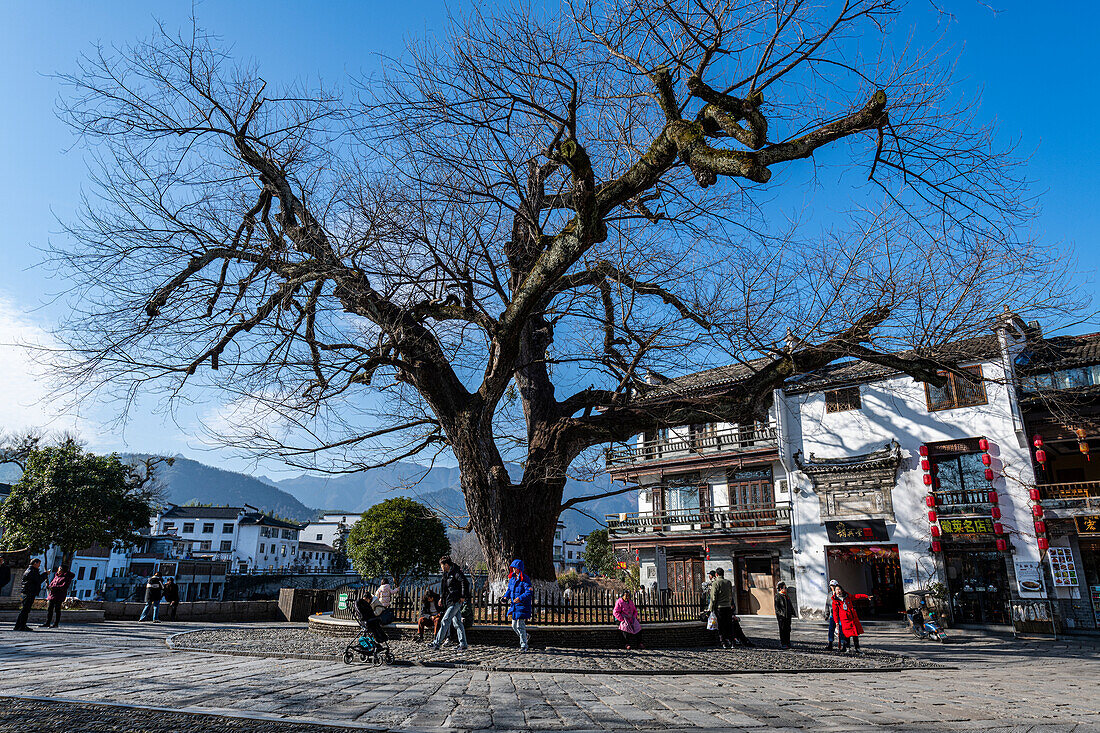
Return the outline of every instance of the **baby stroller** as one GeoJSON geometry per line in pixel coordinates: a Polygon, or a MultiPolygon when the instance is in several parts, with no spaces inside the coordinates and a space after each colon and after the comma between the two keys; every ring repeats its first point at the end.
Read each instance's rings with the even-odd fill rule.
{"type": "Polygon", "coordinates": [[[356,653],[361,662],[365,662],[370,658],[374,665],[391,664],[395,659],[387,644],[388,638],[383,628],[383,620],[374,611],[369,600],[361,597],[351,606],[353,616],[359,625],[361,632],[360,636],[354,641],[348,644],[343,655],[344,664],[352,664],[356,653]]]}

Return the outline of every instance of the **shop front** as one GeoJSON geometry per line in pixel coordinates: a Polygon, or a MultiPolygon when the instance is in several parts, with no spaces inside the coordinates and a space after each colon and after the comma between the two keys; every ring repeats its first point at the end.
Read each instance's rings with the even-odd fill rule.
{"type": "Polygon", "coordinates": [[[884,520],[864,520],[860,521],[826,521],[826,527],[831,544],[826,546],[827,576],[837,581],[848,593],[870,595],[872,600],[860,611],[866,616],[896,619],[904,609],[903,590],[898,544],[889,542],[889,533],[884,520]]]}
{"type": "Polygon", "coordinates": [[[987,517],[960,517],[940,520],[944,567],[948,586],[953,622],[957,624],[989,624],[1006,625],[1012,623],[1009,610],[1010,588],[1004,553],[996,549],[992,520],[987,517]]]}
{"type": "Polygon", "coordinates": [[[1078,544],[1081,560],[1081,572],[1089,598],[1089,602],[1093,615],[1093,628],[1100,628],[1100,515],[1086,515],[1075,517],[1075,527],[1078,537],[1078,544]]]}

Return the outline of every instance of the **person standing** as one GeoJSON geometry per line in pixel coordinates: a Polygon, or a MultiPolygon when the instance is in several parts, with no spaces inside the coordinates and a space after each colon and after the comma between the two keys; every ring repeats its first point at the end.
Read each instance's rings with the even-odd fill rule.
{"type": "Polygon", "coordinates": [[[626,649],[629,650],[633,647],[642,648],[639,639],[641,626],[637,608],[630,596],[630,590],[624,590],[616,601],[613,610],[613,617],[620,621],[619,628],[624,638],[626,649]]]}
{"type": "Polygon", "coordinates": [[[47,606],[46,621],[40,626],[47,628],[51,627],[51,619],[53,619],[52,626],[55,628],[59,626],[62,608],[68,590],[75,576],[68,568],[59,564],[47,587],[47,606]]]}
{"type": "Polygon", "coordinates": [[[841,631],[843,640],[841,651],[846,652],[851,647],[855,654],[861,654],[859,642],[859,636],[864,632],[854,605],[854,600],[860,599],[869,600],[870,596],[862,594],[849,594],[838,584],[833,600],[833,614],[836,619],[841,631]]]}
{"type": "Polygon", "coordinates": [[[776,585],[775,604],[775,613],[779,628],[780,648],[787,649],[791,648],[791,627],[794,614],[793,605],[789,597],[786,583],[781,581],[776,585]]]}
{"type": "Polygon", "coordinates": [[[440,599],[445,608],[439,630],[434,641],[428,645],[434,649],[439,650],[450,633],[451,625],[455,626],[459,639],[458,651],[464,651],[468,648],[466,634],[461,615],[464,601],[470,596],[470,588],[468,578],[453,562],[450,556],[446,555],[439,560],[442,573],[440,588],[440,599]]]}
{"type": "Polygon", "coordinates": [[[169,620],[175,621],[180,603],[179,588],[172,577],[168,577],[164,583],[163,594],[163,599],[170,609],[169,620]]]}
{"type": "Polygon", "coordinates": [[[147,616],[151,614],[151,621],[155,623],[159,622],[158,617],[158,608],[163,596],[163,581],[158,570],[147,581],[144,600],[146,604],[139,618],[139,622],[144,622],[147,616]]]}
{"type": "MultiPolygon", "coordinates": [[[[832,650],[838,627],[838,622],[833,612],[833,600],[835,595],[836,589],[839,585],[838,581],[832,578],[829,582],[828,592],[825,603],[825,614],[829,625],[827,650],[832,650]]],[[[838,649],[843,649],[844,645],[843,634],[841,630],[838,649]]]]}
{"type": "Polygon", "coordinates": [[[747,647],[754,647],[752,643],[745,635],[734,612],[733,605],[733,587],[732,582],[724,577],[724,571],[721,567],[715,570],[716,577],[710,587],[711,598],[710,603],[710,611],[716,614],[718,625],[718,633],[720,646],[730,649],[735,642],[747,647]]]}
{"type": "Polygon", "coordinates": [[[508,613],[512,618],[512,627],[519,637],[521,653],[528,651],[528,634],[526,626],[526,621],[531,618],[533,611],[533,589],[529,579],[525,572],[524,562],[516,558],[511,564],[505,597],[510,603],[508,613]]]}
{"type": "Polygon", "coordinates": [[[27,623],[34,601],[40,592],[43,583],[48,576],[40,570],[41,560],[35,557],[30,563],[23,575],[21,588],[22,602],[20,611],[13,630],[22,631],[34,631],[27,623]]]}

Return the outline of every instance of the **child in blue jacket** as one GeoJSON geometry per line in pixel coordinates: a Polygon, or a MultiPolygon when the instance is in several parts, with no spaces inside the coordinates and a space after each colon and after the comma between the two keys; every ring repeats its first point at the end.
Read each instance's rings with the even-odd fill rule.
{"type": "Polygon", "coordinates": [[[528,635],[526,627],[526,621],[531,618],[533,609],[533,589],[529,578],[524,571],[524,565],[521,560],[517,559],[511,563],[505,599],[510,602],[508,613],[512,618],[512,626],[519,637],[520,643],[520,651],[525,653],[528,649],[528,635]]]}

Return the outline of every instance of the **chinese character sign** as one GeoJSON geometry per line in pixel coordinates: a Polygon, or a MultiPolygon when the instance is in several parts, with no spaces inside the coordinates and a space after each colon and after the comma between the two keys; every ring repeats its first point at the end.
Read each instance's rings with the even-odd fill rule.
{"type": "Polygon", "coordinates": [[[940,520],[940,528],[944,533],[953,534],[993,534],[993,521],[989,518],[947,518],[940,520]]]}
{"type": "Polygon", "coordinates": [[[1082,535],[1100,535],[1100,516],[1092,515],[1087,516],[1077,516],[1075,519],[1078,533],[1082,535]]]}

